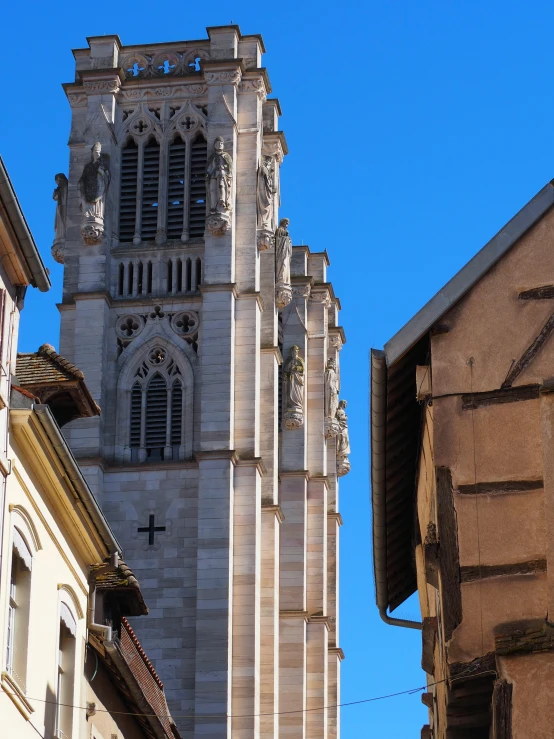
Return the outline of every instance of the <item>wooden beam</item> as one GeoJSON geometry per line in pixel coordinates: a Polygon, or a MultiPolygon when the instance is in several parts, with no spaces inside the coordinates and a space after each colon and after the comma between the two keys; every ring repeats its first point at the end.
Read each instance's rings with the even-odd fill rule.
{"type": "Polygon", "coordinates": [[[434,661],[434,655],[438,625],[436,617],[423,617],[422,640],[422,654],[421,665],[423,670],[429,675],[433,675],[435,670],[434,661]]]}
{"type": "Polygon", "coordinates": [[[538,398],[540,389],[538,384],[513,387],[502,387],[502,389],[485,392],[462,394],[462,410],[472,410],[488,406],[529,400],[538,398]]]}
{"type": "Polygon", "coordinates": [[[479,482],[475,484],[459,485],[456,492],[464,495],[479,494],[496,494],[520,492],[525,492],[544,488],[542,479],[534,480],[511,480],[499,481],[479,482]]]}
{"type": "Polygon", "coordinates": [[[450,470],[444,467],[435,467],[436,483],[438,538],[440,546],[440,568],[442,591],[443,624],[445,641],[449,641],[456,627],[462,622],[462,608],[458,543],[457,536],[457,523],[453,500],[452,480],[450,470]]]}
{"type": "Polygon", "coordinates": [[[493,739],[512,739],[512,697],[513,685],[502,679],[496,682],[493,691],[492,705],[493,713],[493,739]]]}
{"type": "Polygon", "coordinates": [[[526,350],[518,361],[513,365],[501,387],[506,388],[510,388],[515,380],[521,373],[533,360],[554,330],[554,312],[549,318],[537,336],[526,350]]]}
{"type": "Polygon", "coordinates": [[[539,572],[546,572],[547,568],[547,563],[546,559],[536,559],[530,561],[510,564],[490,565],[470,565],[461,567],[461,583],[467,583],[494,577],[516,575],[522,575],[533,574],[539,572]]]}
{"type": "Polygon", "coordinates": [[[547,285],[539,287],[533,288],[520,292],[517,299],[524,300],[533,300],[550,299],[554,298],[554,285],[547,285]]]}

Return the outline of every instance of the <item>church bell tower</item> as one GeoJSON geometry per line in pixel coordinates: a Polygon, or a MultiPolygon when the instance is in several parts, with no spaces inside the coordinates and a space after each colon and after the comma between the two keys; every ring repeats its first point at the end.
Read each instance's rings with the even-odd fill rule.
{"type": "Polygon", "coordinates": [[[326,276],[328,253],[292,246],[286,217],[279,219],[280,168],[288,147],[278,124],[280,108],[262,64],[263,42],[259,35],[242,35],[237,26],[210,27],[204,40],[123,46],[117,36],[89,37],[88,48],[75,50],[76,80],[64,86],[72,112],[68,177],[59,174],[54,257],[64,265],[60,352],[82,370],[102,416],[74,421],[63,428],[78,462],[122,546],[124,558],[137,576],[151,613],[133,625],[164,684],[171,711],[183,737],[331,739],[338,737],[339,667],[343,655],[338,642],[338,478],[350,470],[346,403],[340,399],[340,352],[345,337],[338,321],[339,303],[326,276]]]}

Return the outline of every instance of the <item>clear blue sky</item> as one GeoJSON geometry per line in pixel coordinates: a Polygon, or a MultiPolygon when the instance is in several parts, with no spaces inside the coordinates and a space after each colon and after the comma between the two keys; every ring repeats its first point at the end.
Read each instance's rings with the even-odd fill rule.
{"type": "MultiPolygon", "coordinates": [[[[205,26],[238,23],[244,33],[262,33],[268,50],[264,62],[284,113],[282,122],[291,151],[282,169],[282,214],[290,218],[294,240],[328,252],[332,262],[329,275],[343,304],[342,319],[348,341],[342,355],[342,394],[349,402],[353,470],[341,485],[342,537],[341,566],[341,643],[344,649],[342,701],[354,701],[422,685],[419,634],[381,624],[375,608],[371,557],[368,469],[368,349],[380,346],[553,176],[554,74],[552,47],[554,4],[545,1],[387,0],[364,2],[221,2],[176,4],[135,1],[127,4],[111,2],[33,2],[7,2],[2,11],[1,46],[4,60],[0,72],[3,99],[0,148],[39,248],[53,276],[53,290],[45,295],[31,290],[24,309],[20,348],[30,352],[46,341],[58,346],[59,322],[55,303],[60,300],[62,268],[51,260],[54,173],[68,170],[69,109],[60,84],[73,80],[72,48],[85,46],[85,36],[118,33],[125,44],[205,37],[205,26]]],[[[426,716],[418,694],[342,709],[342,739],[418,737],[426,716]]],[[[399,608],[402,616],[418,618],[416,602],[399,608]]]]}

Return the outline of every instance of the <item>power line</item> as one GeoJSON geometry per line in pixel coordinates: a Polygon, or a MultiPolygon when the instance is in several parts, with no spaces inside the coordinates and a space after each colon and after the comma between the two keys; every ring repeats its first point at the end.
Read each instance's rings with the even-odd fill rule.
{"type": "MultiPolygon", "coordinates": [[[[389,694],[353,701],[314,708],[302,709],[291,711],[270,712],[255,714],[230,715],[226,714],[188,714],[184,715],[162,714],[149,714],[133,712],[113,711],[98,708],[94,711],[112,714],[151,718],[194,719],[200,718],[204,719],[237,719],[281,715],[287,715],[331,710],[383,700],[405,695],[416,694],[436,685],[446,682],[454,682],[469,677],[474,678],[489,675],[497,676],[496,670],[488,670],[473,674],[469,668],[465,673],[451,679],[447,678],[425,685],[389,694]]],[[[33,698],[26,696],[27,700],[74,708],[87,711],[87,707],[70,704],[65,704],[43,699],[33,698]]],[[[13,696],[17,696],[13,693],[7,693],[13,696]]]]}

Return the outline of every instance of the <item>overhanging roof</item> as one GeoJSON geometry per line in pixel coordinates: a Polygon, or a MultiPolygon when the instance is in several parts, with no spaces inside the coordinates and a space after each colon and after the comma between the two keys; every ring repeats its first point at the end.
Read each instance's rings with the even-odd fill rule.
{"type": "Polygon", "coordinates": [[[30,276],[30,283],[43,292],[48,291],[51,286],[50,280],[21,208],[3,161],[0,156],[0,213],[4,212],[17,242],[14,246],[19,252],[19,258],[25,265],[30,276]]]}
{"type": "Polygon", "coordinates": [[[554,203],[554,179],[544,187],[432,298],[428,303],[385,344],[385,352],[388,366],[390,366],[421,339],[440,318],[468,292],[488,271],[546,212],[554,203]]]}
{"type": "Polygon", "coordinates": [[[386,618],[386,610],[396,608],[417,589],[414,554],[416,479],[421,421],[421,409],[416,399],[415,365],[426,363],[430,330],[518,241],[554,204],[554,179],[538,193],[406,324],[386,343],[384,351],[371,350],[371,461],[374,568],[377,604],[382,615],[386,618]]]}

